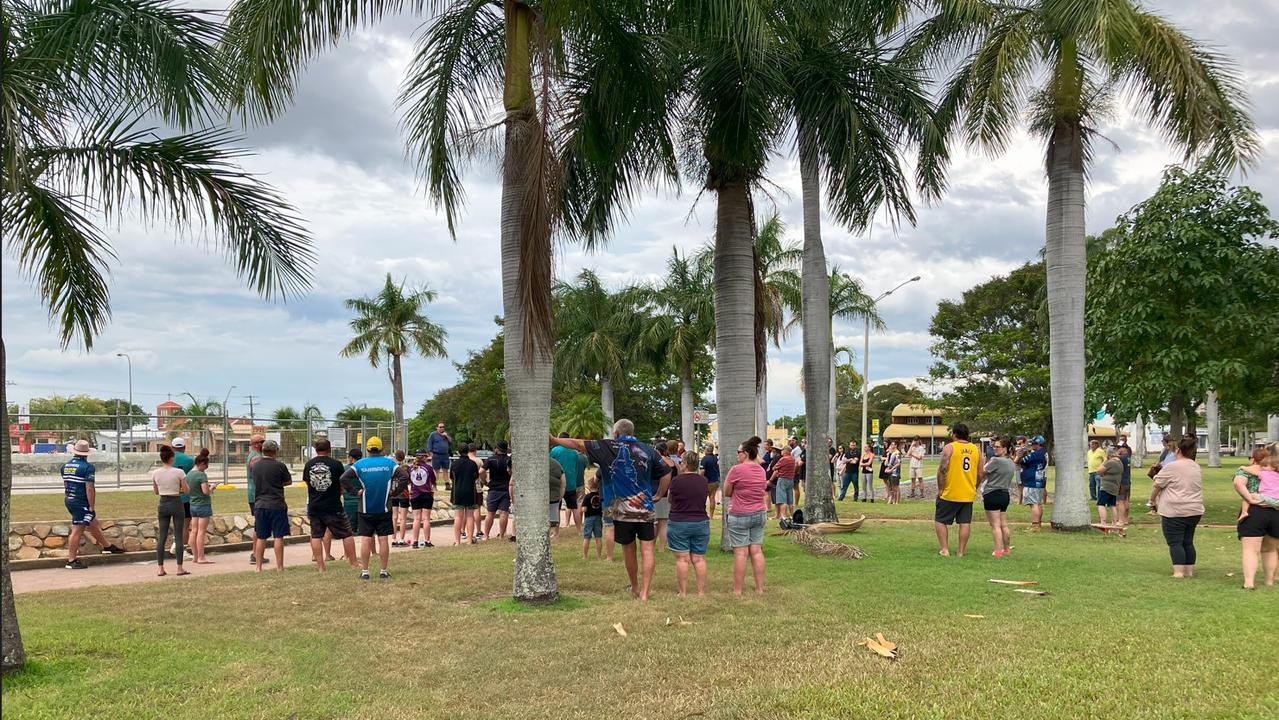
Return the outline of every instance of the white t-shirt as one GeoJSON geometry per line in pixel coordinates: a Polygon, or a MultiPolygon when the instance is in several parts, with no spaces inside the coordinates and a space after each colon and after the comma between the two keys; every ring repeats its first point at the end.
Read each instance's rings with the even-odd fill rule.
{"type": "Polygon", "coordinates": [[[178,496],[181,492],[180,488],[182,479],[185,479],[185,473],[182,469],[172,466],[158,468],[152,472],[152,478],[158,490],[158,494],[162,496],[178,496]]]}
{"type": "Polygon", "coordinates": [[[923,459],[925,455],[924,447],[921,445],[917,445],[909,451],[910,462],[909,463],[910,468],[915,469],[921,469],[923,464],[923,459]]]}

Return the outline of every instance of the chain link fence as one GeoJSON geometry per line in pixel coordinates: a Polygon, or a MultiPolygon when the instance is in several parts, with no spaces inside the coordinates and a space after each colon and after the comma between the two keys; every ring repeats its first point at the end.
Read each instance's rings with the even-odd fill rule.
{"type": "Polygon", "coordinates": [[[61,470],[77,440],[86,440],[92,449],[88,459],[96,467],[96,485],[99,490],[150,488],[152,470],[160,466],[159,449],[182,437],[186,453],[194,457],[207,447],[210,455],[209,478],[226,484],[245,485],[246,461],[251,437],[257,433],[280,443],[278,458],[297,473],[313,454],[312,445],[318,437],[327,437],[333,445],[333,454],[343,459],[348,448],[363,446],[371,436],[380,438],[387,453],[407,449],[407,424],[366,419],[331,419],[315,417],[293,420],[245,417],[153,415],[61,415],[35,414],[10,419],[19,421],[9,427],[14,492],[53,492],[62,490],[61,470]]]}

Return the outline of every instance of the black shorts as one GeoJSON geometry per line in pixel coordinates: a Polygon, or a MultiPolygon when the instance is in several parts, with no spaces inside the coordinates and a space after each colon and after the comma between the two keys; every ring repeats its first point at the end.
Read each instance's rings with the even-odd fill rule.
{"type": "Polygon", "coordinates": [[[485,506],[488,512],[493,513],[504,512],[509,513],[511,504],[509,492],[505,490],[494,491],[490,490],[486,495],[485,506]]]}
{"type": "Polygon", "coordinates": [[[310,535],[312,539],[321,539],[324,535],[326,530],[330,532],[333,539],[341,540],[352,536],[353,532],[345,512],[328,514],[308,514],[311,527],[310,535]]]}
{"type": "Polygon", "coordinates": [[[654,541],[656,536],[654,522],[638,522],[615,520],[613,524],[614,530],[614,541],[618,544],[623,546],[632,544],[636,539],[646,542],[654,541]]]}
{"type": "Polygon", "coordinates": [[[1008,490],[1000,489],[996,489],[988,492],[983,495],[983,502],[984,510],[988,512],[996,511],[1001,512],[1006,512],[1010,504],[1010,495],[1008,490]]]}
{"type": "Polygon", "coordinates": [[[1097,505],[1100,507],[1115,507],[1119,497],[1099,488],[1097,498],[1097,505]]]}
{"type": "Polygon", "coordinates": [[[970,524],[972,517],[972,502],[957,502],[940,499],[936,499],[935,522],[947,525],[956,523],[963,524],[970,524]]]}
{"type": "Polygon", "coordinates": [[[357,534],[362,537],[389,536],[394,533],[391,513],[384,513],[370,514],[360,513],[357,534]]]}
{"type": "Polygon", "coordinates": [[[410,499],[410,507],[414,510],[428,510],[433,508],[434,501],[433,494],[426,493],[410,499]]]}
{"type": "Polygon", "coordinates": [[[184,511],[184,518],[188,519],[192,518],[191,510],[191,506],[189,501],[183,503],[184,511]]]}
{"type": "Polygon", "coordinates": [[[576,489],[566,490],[563,500],[563,504],[566,509],[575,510],[578,508],[578,501],[576,489]]]}
{"type": "Polygon", "coordinates": [[[1279,508],[1259,505],[1250,505],[1248,509],[1248,516],[1238,523],[1237,530],[1238,538],[1268,536],[1279,539],[1279,508]]]}
{"type": "Polygon", "coordinates": [[[411,504],[411,500],[404,498],[391,498],[390,503],[391,507],[409,508],[411,504]]]}

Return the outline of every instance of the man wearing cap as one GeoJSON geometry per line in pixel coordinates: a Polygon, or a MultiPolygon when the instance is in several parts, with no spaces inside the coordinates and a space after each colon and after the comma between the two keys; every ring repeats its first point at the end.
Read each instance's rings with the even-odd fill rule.
{"type": "Polygon", "coordinates": [[[331,456],[331,442],[326,438],[319,438],[314,443],[315,456],[308,460],[303,469],[303,479],[308,491],[307,512],[310,524],[313,558],[320,572],[325,572],[327,551],[324,546],[326,532],[333,539],[341,542],[344,549],[344,556],[353,568],[357,567],[353,532],[343,509],[339,479],[346,470],[340,462],[331,456]]]}
{"type": "Polygon", "coordinates": [[[96,469],[87,459],[91,451],[89,443],[82,439],[72,445],[72,456],[62,467],[65,496],[64,504],[71,515],[71,530],[68,546],[68,559],[64,566],[67,569],[84,569],[88,568],[78,557],[80,542],[86,527],[104,553],[124,553],[124,549],[108,542],[103,533],[94,511],[96,493],[94,485],[96,469]]]}
{"type": "Polygon", "coordinates": [[[357,534],[363,538],[360,553],[361,580],[369,580],[369,562],[375,537],[377,541],[381,580],[391,578],[388,569],[390,547],[389,540],[394,531],[391,518],[390,503],[392,484],[399,466],[394,459],[382,456],[382,442],[378,436],[372,436],[367,443],[368,456],[357,461],[342,474],[341,481],[343,488],[349,492],[358,492],[360,496],[360,508],[357,534]],[[361,486],[357,491],[355,483],[357,479],[361,486]]]}
{"type": "Polygon", "coordinates": [[[504,439],[497,442],[493,455],[483,461],[481,468],[481,480],[488,486],[485,503],[488,514],[483,532],[486,538],[492,537],[491,532],[495,517],[498,521],[500,539],[506,536],[511,505],[509,489],[512,469],[508,443],[504,439]]]}
{"type": "MultiPolygon", "coordinates": [[[[194,469],[194,458],[185,453],[186,443],[183,437],[179,436],[172,439],[171,446],[175,452],[173,466],[180,469],[186,474],[190,474],[194,469]]],[[[190,501],[190,495],[186,493],[180,493],[179,497],[184,509],[183,547],[187,548],[187,553],[193,555],[191,539],[192,527],[190,501]]],[[[173,549],[176,553],[177,540],[175,536],[173,549]]]]}
{"type": "MultiPolygon", "coordinates": [[[[255,433],[250,437],[250,449],[246,457],[247,500],[251,516],[255,513],[255,483],[253,475],[253,468],[255,464],[262,455],[262,449],[265,439],[263,435],[255,433]]],[[[255,555],[251,554],[250,563],[256,565],[257,563],[255,555]]]]}
{"type": "Polygon", "coordinates": [[[265,440],[262,445],[262,455],[254,461],[251,474],[256,492],[254,503],[255,534],[254,551],[256,571],[261,572],[266,539],[273,539],[277,572],[284,569],[284,539],[289,535],[290,525],[284,493],[284,488],[292,483],[291,474],[286,464],[276,459],[280,444],[273,440],[265,440]]]}
{"type": "Polygon", "coordinates": [[[1046,441],[1042,435],[1036,435],[1031,441],[1031,450],[1017,462],[1021,466],[1020,479],[1023,490],[1022,504],[1030,507],[1032,531],[1038,532],[1041,527],[1042,515],[1046,492],[1046,480],[1047,454],[1044,446],[1046,441]]]}

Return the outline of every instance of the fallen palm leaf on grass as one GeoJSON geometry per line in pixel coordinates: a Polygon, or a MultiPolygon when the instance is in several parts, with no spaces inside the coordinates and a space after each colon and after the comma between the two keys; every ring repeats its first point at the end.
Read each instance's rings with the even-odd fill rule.
{"type": "Polygon", "coordinates": [[[1025,589],[1019,588],[1014,590],[1015,592],[1037,596],[1044,596],[1048,594],[1047,591],[1038,590],[1030,589],[1025,589]]]}
{"type": "Polygon", "coordinates": [[[985,619],[985,616],[980,614],[964,614],[964,618],[977,619],[985,619]]]}
{"type": "Polygon", "coordinates": [[[858,644],[879,655],[891,659],[896,659],[897,655],[897,645],[885,639],[882,633],[876,633],[875,638],[865,638],[861,641],[858,644]]]}
{"type": "Polygon", "coordinates": [[[668,626],[674,625],[685,626],[689,626],[695,624],[695,623],[691,621],[687,621],[680,615],[678,621],[673,621],[672,618],[668,617],[666,619],[665,625],[668,626]]]}
{"type": "Polygon", "coordinates": [[[1038,581],[1018,581],[1012,580],[990,579],[990,583],[1015,586],[1035,586],[1039,584],[1038,581]]]}
{"type": "Polygon", "coordinates": [[[790,533],[794,542],[815,555],[840,557],[846,559],[862,559],[867,555],[860,547],[827,539],[820,535],[807,530],[790,533]]]}
{"type": "Polygon", "coordinates": [[[622,624],[620,622],[613,624],[613,628],[620,636],[625,637],[628,635],[622,624]]]}

